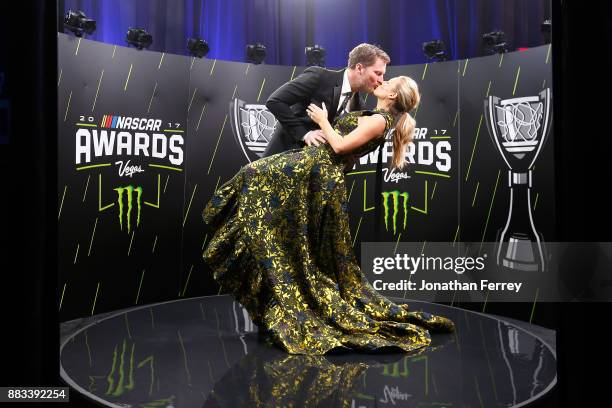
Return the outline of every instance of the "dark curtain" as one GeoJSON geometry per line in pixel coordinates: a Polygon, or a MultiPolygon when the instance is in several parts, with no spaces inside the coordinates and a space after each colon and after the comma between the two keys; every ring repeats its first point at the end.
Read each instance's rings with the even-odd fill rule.
{"type": "MultiPolygon", "coordinates": [[[[609,134],[609,106],[606,100],[612,90],[610,79],[612,47],[609,40],[612,34],[612,2],[582,2],[569,0],[557,1],[561,6],[556,6],[554,18],[558,28],[553,44],[554,112],[556,208],[560,241],[612,242],[612,230],[609,226],[610,202],[606,194],[612,174],[610,163],[612,140],[609,134]]],[[[612,302],[581,303],[577,302],[559,304],[560,321],[557,327],[558,379],[559,399],[567,407],[595,407],[610,395],[609,378],[601,373],[612,366],[612,355],[609,351],[610,339],[601,332],[602,323],[612,314],[612,302]]],[[[585,276],[589,269],[579,267],[575,268],[575,276],[585,276]]],[[[584,254],[584,266],[593,260],[584,254]]]]}
{"type": "Polygon", "coordinates": [[[0,32],[2,36],[0,43],[0,69],[4,78],[0,96],[10,107],[8,119],[8,143],[0,143],[0,184],[2,188],[0,203],[0,269],[2,282],[0,286],[1,315],[0,328],[3,347],[1,386],[60,385],[58,356],[59,338],[57,303],[56,229],[57,219],[57,57],[57,11],[54,3],[42,0],[21,2],[0,2],[0,32]],[[24,29],[24,16],[27,16],[28,29],[24,29]]]}
{"type": "Polygon", "coordinates": [[[481,55],[481,35],[498,29],[504,31],[512,48],[537,46],[544,42],[539,28],[544,20],[551,17],[550,0],[333,0],[98,0],[65,0],[64,10],[81,10],[97,21],[98,27],[91,39],[126,46],[125,37],[128,27],[145,28],[153,37],[152,50],[180,54],[186,54],[186,38],[198,36],[210,44],[209,58],[238,61],[244,61],[245,44],[260,42],[267,46],[266,64],[305,65],[304,46],[318,44],[327,49],[327,67],[339,67],[346,65],[347,55],[351,48],[362,42],[378,43],[390,54],[393,66],[426,62],[421,43],[439,38],[445,42],[451,59],[471,58],[481,55]]]}

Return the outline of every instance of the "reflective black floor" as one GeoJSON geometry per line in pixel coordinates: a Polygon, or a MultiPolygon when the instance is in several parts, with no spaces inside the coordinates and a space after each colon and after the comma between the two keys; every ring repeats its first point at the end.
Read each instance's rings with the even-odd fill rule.
{"type": "MultiPolygon", "coordinates": [[[[525,323],[513,323],[490,316],[437,304],[409,302],[413,310],[421,310],[449,317],[456,323],[457,332],[449,335],[432,335],[432,346],[413,354],[346,354],[327,356],[293,356],[259,341],[256,330],[243,308],[229,296],[211,296],[163,303],[120,312],[89,322],[65,336],[61,351],[61,375],[73,388],[103,405],[118,407],[348,407],[497,407],[526,406],[546,394],[556,383],[556,352],[543,338],[553,338],[555,332],[525,323]]],[[[70,329],[64,324],[63,332],[70,329]]]]}

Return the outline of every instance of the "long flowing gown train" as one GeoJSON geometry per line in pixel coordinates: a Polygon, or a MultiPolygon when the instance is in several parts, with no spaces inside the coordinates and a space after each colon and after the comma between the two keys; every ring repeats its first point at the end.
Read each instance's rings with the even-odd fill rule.
{"type": "MultiPolygon", "coordinates": [[[[372,351],[395,347],[409,352],[429,345],[431,341],[429,331],[450,332],[455,329],[452,320],[420,311],[412,311],[404,304],[396,304],[378,293],[364,276],[353,253],[349,225],[347,192],[344,171],[345,158],[335,153],[328,144],[289,151],[258,160],[242,167],[234,177],[217,189],[203,212],[205,222],[215,231],[203,255],[204,261],[211,269],[224,292],[230,292],[248,311],[252,320],[270,341],[292,354],[320,355],[338,349],[372,351]]],[[[384,135],[393,122],[392,115],[382,110],[349,112],[336,122],[335,129],[340,135],[346,135],[357,126],[358,118],[363,115],[382,114],[387,123],[384,135]]],[[[361,147],[357,153],[362,155],[374,150],[385,139],[381,136],[361,147]]]]}

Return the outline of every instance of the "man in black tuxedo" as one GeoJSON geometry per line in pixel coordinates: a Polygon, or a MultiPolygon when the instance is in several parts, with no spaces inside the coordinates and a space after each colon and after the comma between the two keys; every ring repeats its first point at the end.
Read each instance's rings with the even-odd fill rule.
{"type": "Polygon", "coordinates": [[[389,56],[381,49],[371,44],[363,43],[354,48],[349,54],[348,64],[347,68],[336,71],[314,66],[306,69],[302,74],[278,88],[267,100],[266,105],[280,123],[277,127],[263,155],[265,157],[288,150],[313,145],[317,146],[326,142],[319,127],[306,115],[306,109],[311,102],[320,106],[324,103],[328,110],[328,118],[331,124],[339,116],[346,112],[363,109],[363,103],[359,96],[359,92],[370,93],[382,83],[386,67],[390,60],[389,56]]]}

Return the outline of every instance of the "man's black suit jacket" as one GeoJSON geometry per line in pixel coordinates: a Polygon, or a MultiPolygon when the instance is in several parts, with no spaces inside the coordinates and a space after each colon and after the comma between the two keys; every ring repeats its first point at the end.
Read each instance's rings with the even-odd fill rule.
{"type": "MultiPolygon", "coordinates": [[[[314,103],[321,108],[323,101],[328,111],[328,118],[331,124],[335,119],[340,99],[344,70],[330,70],[314,66],[306,69],[302,74],[278,88],[267,100],[266,106],[279,122],[263,155],[265,157],[291,149],[300,148],[304,146],[303,138],[306,133],[320,127],[307,116],[306,109],[310,103],[314,103]]],[[[349,105],[350,110],[361,110],[363,104],[357,92],[355,93],[349,105]]]]}

